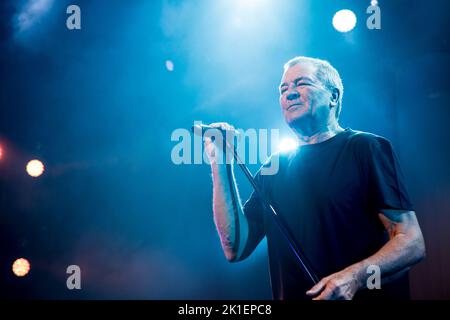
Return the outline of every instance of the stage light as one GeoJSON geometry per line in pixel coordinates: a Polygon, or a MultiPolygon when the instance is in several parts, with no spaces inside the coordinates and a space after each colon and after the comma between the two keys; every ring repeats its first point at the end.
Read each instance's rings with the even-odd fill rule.
{"type": "Polygon", "coordinates": [[[0,146],[0,161],[2,159],[3,155],[3,149],[1,145],[0,146]]]}
{"type": "Polygon", "coordinates": [[[257,0],[238,0],[240,1],[235,1],[237,2],[233,5],[240,6],[242,7],[240,8],[247,8],[256,6],[260,5],[265,1],[257,0]]]}
{"type": "Polygon", "coordinates": [[[371,6],[377,6],[378,5],[378,1],[376,0],[371,0],[370,4],[371,2],[371,6]]]}
{"type": "Polygon", "coordinates": [[[332,23],[335,29],[340,32],[348,32],[352,30],[355,26],[357,21],[356,15],[350,10],[346,9],[336,12],[333,18],[332,23]]]}
{"type": "Polygon", "coordinates": [[[167,60],[166,63],[166,69],[169,71],[173,71],[174,69],[174,64],[171,60],[167,60]]]}
{"type": "Polygon", "coordinates": [[[23,31],[30,28],[30,27],[39,22],[39,21],[45,13],[49,11],[54,1],[55,0],[28,0],[25,4],[21,11],[17,16],[15,21],[18,31],[23,31]]]}
{"type": "Polygon", "coordinates": [[[282,152],[290,151],[296,149],[298,145],[295,139],[291,138],[285,138],[280,141],[278,146],[278,150],[282,152]]]}
{"type": "Polygon", "coordinates": [[[43,163],[39,160],[35,160],[37,159],[29,161],[26,167],[26,170],[29,175],[33,177],[38,177],[44,172],[45,168],[43,163]]]}
{"type": "Polygon", "coordinates": [[[18,258],[20,259],[15,260],[12,266],[12,270],[15,275],[19,277],[21,277],[25,276],[29,273],[30,269],[30,265],[29,261],[23,258],[18,258]]]}

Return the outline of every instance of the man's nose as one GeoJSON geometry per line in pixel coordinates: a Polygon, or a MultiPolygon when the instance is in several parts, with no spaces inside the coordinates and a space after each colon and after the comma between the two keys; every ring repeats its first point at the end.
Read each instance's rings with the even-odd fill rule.
{"type": "Polygon", "coordinates": [[[289,101],[298,99],[300,96],[298,92],[297,91],[293,91],[289,93],[286,97],[287,101],[288,99],[289,101]]]}

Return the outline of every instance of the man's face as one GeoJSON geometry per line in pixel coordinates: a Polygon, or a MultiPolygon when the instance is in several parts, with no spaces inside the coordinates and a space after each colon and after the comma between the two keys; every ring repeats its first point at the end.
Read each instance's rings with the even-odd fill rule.
{"type": "Polygon", "coordinates": [[[331,93],[323,86],[321,82],[316,76],[316,68],[307,63],[299,63],[287,69],[283,75],[279,89],[280,93],[280,103],[285,120],[288,125],[293,125],[297,126],[308,125],[321,126],[327,124],[330,114],[330,103],[331,93]]]}

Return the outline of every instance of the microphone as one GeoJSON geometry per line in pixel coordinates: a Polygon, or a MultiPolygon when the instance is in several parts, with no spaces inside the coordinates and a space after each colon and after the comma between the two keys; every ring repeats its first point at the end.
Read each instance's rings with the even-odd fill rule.
{"type": "MultiPolygon", "coordinates": [[[[229,144],[229,142],[227,136],[229,133],[233,136],[234,134],[239,139],[241,134],[237,131],[234,132],[228,131],[219,127],[213,127],[213,126],[200,123],[196,123],[198,124],[194,124],[191,128],[191,131],[196,135],[200,136],[203,138],[205,131],[210,130],[218,130],[221,134],[222,135],[221,139],[225,139],[225,143],[224,147],[229,144]]],[[[212,134],[211,139],[214,142],[216,140],[216,136],[212,134]]],[[[234,144],[233,142],[232,145],[234,144]]]]}
{"type": "Polygon", "coordinates": [[[216,129],[222,132],[224,131],[226,131],[221,128],[214,127],[209,125],[201,124],[196,124],[191,127],[191,130],[193,133],[201,135],[203,131],[203,130],[216,129]]]}

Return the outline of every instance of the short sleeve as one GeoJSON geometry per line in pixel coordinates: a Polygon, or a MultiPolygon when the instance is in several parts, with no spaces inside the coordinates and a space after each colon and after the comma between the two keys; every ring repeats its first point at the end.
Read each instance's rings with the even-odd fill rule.
{"type": "Polygon", "coordinates": [[[364,140],[364,145],[360,153],[364,162],[363,167],[366,172],[368,184],[369,197],[371,200],[373,208],[380,212],[384,209],[389,209],[406,210],[410,211],[414,210],[406,186],[404,177],[400,165],[399,160],[393,149],[391,143],[386,139],[379,136],[367,134],[364,140]]]}

